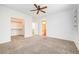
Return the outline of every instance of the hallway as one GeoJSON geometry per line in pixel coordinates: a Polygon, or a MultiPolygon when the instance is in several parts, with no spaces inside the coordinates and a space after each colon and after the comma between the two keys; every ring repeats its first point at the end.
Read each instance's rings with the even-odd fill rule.
{"type": "Polygon", "coordinates": [[[5,54],[4,53],[8,54],[6,53],[11,54],[20,54],[18,53],[22,54],[26,54],[24,53],[29,54],[47,54],[49,53],[52,54],[50,53],[55,54],[63,54],[61,53],[66,54],[78,53],[77,47],[75,46],[74,42],[60,39],[48,37],[44,38],[41,38],[38,36],[33,37],[35,38],[31,37],[27,38],[23,38],[23,36],[14,36],[13,38],[12,36],[12,40],[13,41],[2,44],[0,44],[0,53],[3,54],[1,53],[5,54]]]}

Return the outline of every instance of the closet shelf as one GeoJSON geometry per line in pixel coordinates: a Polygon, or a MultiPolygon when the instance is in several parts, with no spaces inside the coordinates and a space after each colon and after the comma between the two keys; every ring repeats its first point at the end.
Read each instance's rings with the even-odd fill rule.
{"type": "Polygon", "coordinates": [[[24,29],[17,28],[13,28],[10,30],[22,30],[24,29]]]}

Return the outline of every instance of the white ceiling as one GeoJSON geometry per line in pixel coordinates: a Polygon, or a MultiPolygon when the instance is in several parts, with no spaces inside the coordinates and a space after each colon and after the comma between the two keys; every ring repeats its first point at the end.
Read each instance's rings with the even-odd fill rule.
{"type": "MultiPolygon", "coordinates": [[[[75,8],[76,5],[74,4],[42,4],[42,6],[47,5],[48,9],[47,7],[47,13],[45,14],[49,14],[61,11],[70,9],[75,8]]],[[[24,13],[29,15],[33,15],[34,12],[31,12],[29,11],[36,8],[32,5],[34,4],[5,4],[2,6],[5,6],[10,8],[24,13]]]]}

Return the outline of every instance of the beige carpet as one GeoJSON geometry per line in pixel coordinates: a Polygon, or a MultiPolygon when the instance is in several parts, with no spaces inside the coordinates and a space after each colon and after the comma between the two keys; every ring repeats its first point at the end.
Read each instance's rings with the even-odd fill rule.
{"type": "Polygon", "coordinates": [[[24,39],[24,37],[22,36],[14,36],[13,38],[12,36],[12,40],[13,41],[2,44],[0,44],[0,53],[3,54],[71,54],[78,53],[77,47],[75,46],[74,42],[70,41],[62,40],[63,39],[49,38],[51,37],[42,38],[38,36],[33,37],[35,38],[31,37],[24,39]]]}

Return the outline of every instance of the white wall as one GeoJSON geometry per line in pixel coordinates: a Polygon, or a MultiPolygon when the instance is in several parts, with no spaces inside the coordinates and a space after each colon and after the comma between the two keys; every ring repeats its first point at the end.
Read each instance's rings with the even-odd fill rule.
{"type": "Polygon", "coordinates": [[[74,41],[79,51],[79,5],[77,5],[77,16],[78,28],[78,32],[77,30],[75,34],[74,32],[74,41]]]}
{"type": "Polygon", "coordinates": [[[30,17],[24,16],[26,17],[25,22],[25,38],[28,37],[32,36],[32,18],[30,17]]]}
{"type": "Polygon", "coordinates": [[[17,17],[21,18],[25,20],[25,37],[30,36],[30,31],[31,33],[30,29],[29,31],[31,24],[30,27],[28,23],[31,23],[27,21],[31,20],[30,17],[25,14],[22,13],[11,9],[3,6],[0,6],[0,43],[2,43],[7,42],[11,40],[11,29],[10,25],[11,27],[10,22],[11,19],[9,18],[13,17],[17,17]],[[28,34],[28,35],[27,36],[27,34],[28,34]]]}
{"type": "Polygon", "coordinates": [[[71,40],[72,39],[73,31],[73,10],[68,10],[66,11],[60,11],[59,13],[53,14],[50,16],[48,16],[47,21],[47,35],[53,37],[60,38],[68,40],[71,40]]]}
{"type": "MultiPolygon", "coordinates": [[[[74,20],[74,15],[75,13],[74,13],[75,8],[71,8],[71,9],[64,9],[65,7],[60,10],[60,8],[59,9],[60,11],[58,11],[54,13],[54,12],[51,12],[51,14],[50,13],[38,19],[43,19],[43,18],[47,20],[47,36],[49,36],[49,37],[61,38],[61,39],[70,40],[72,41],[72,40],[75,40],[73,39],[73,35],[74,35],[75,29],[74,29],[74,23],[73,23],[73,20],[74,20]],[[62,9],[64,9],[63,11],[62,9]]],[[[60,6],[63,6],[63,5],[60,5],[60,6]]],[[[58,6],[58,5],[57,5],[58,6]]],[[[73,7],[73,6],[72,6],[73,7]]],[[[57,8],[58,9],[58,8],[57,8]]],[[[53,11],[54,11],[54,10],[53,11]]]]}
{"type": "Polygon", "coordinates": [[[77,11],[78,15],[77,13],[78,17],[77,15],[78,19],[78,34],[79,32],[79,4],[77,7],[78,11],[77,9],[78,13],[77,11]]]}

